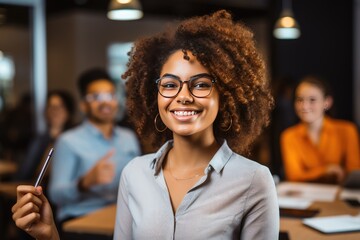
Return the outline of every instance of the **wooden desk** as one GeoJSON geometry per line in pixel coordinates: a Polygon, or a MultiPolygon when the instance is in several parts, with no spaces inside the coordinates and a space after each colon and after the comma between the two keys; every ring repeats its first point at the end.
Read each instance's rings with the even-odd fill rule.
{"type": "Polygon", "coordinates": [[[10,199],[15,199],[16,201],[17,195],[17,191],[16,193],[17,186],[22,185],[30,185],[33,183],[29,182],[3,182],[5,183],[0,183],[0,195],[3,196],[4,196],[10,199]]]}
{"type": "Polygon", "coordinates": [[[10,175],[15,173],[17,169],[17,165],[14,163],[9,161],[5,161],[1,160],[0,163],[0,178],[4,176],[10,175]]]}
{"type": "Polygon", "coordinates": [[[11,199],[16,199],[17,196],[16,189],[18,185],[24,184],[26,183],[14,182],[6,182],[4,183],[0,183],[0,195],[5,196],[11,199]]]}
{"type": "MultiPolygon", "coordinates": [[[[347,233],[327,234],[323,234],[302,224],[302,219],[286,218],[281,218],[280,223],[280,230],[288,233],[291,240],[354,240],[360,240],[360,232],[347,233]]],[[[355,208],[348,206],[344,201],[337,200],[333,202],[314,202],[310,208],[319,209],[320,213],[315,217],[325,216],[340,215],[345,214],[356,215],[360,213],[360,208],[355,208]]]]}
{"type": "MultiPolygon", "coordinates": [[[[74,219],[64,223],[63,230],[68,233],[90,234],[112,236],[114,231],[116,210],[116,205],[114,204],[79,218],[74,219]]],[[[302,223],[301,219],[287,218],[280,218],[280,230],[288,233],[291,240],[360,240],[360,232],[335,234],[323,234],[304,225],[302,223]]],[[[354,215],[359,214],[360,208],[354,208],[339,200],[332,202],[314,202],[309,208],[320,209],[320,213],[316,216],[326,216],[348,214],[354,215]]],[[[81,237],[77,238],[81,240],[81,237]]]]}
{"type": "Polygon", "coordinates": [[[80,233],[93,234],[101,235],[112,236],[114,231],[116,212],[116,204],[113,204],[91,213],[81,217],[74,219],[68,221],[63,224],[63,231],[66,232],[80,233]]]}

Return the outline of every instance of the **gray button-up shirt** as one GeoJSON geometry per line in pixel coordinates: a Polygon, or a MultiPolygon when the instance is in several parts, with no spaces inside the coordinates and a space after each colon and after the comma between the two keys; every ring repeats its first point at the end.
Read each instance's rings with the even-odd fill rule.
{"type": "Polygon", "coordinates": [[[129,163],[124,169],[121,177],[118,198],[114,239],[118,240],[137,239],[202,239],[232,239],[255,240],[260,239],[273,240],[278,239],[279,227],[279,212],[275,186],[268,168],[245,158],[235,153],[230,149],[225,140],[205,170],[205,174],[184,197],[175,214],[173,213],[169,194],[162,170],[162,165],[167,152],[172,148],[172,142],[168,141],[157,153],[136,158],[129,163]]]}

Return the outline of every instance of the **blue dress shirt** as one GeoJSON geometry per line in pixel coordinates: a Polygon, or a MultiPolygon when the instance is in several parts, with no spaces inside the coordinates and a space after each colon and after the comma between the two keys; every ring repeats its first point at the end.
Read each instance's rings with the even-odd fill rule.
{"type": "Polygon", "coordinates": [[[119,181],[122,169],[132,159],[140,154],[139,144],[135,134],[129,129],[118,127],[114,127],[111,139],[105,139],[100,131],[87,120],[83,124],[59,136],[54,148],[54,155],[52,160],[49,187],[48,191],[50,200],[57,206],[57,219],[61,221],[67,218],[79,216],[98,209],[110,203],[116,202],[119,181]],[[93,186],[89,191],[83,192],[79,191],[78,186],[79,180],[104,156],[112,149],[116,150],[110,160],[114,162],[116,167],[116,175],[110,184],[93,186]]]}

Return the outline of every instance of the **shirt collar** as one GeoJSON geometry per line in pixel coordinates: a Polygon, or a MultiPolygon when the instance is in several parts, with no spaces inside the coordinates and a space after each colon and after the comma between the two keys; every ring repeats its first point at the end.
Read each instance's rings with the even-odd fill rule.
{"type": "Polygon", "coordinates": [[[211,165],[214,170],[215,170],[219,175],[221,171],[227,163],[232,155],[233,155],[233,152],[228,145],[226,140],[224,140],[221,147],[219,149],[214,156],[210,162],[209,165],[211,165]]]}
{"type": "MultiPolygon", "coordinates": [[[[221,146],[217,152],[215,154],[209,163],[209,167],[210,166],[214,169],[216,173],[220,174],[221,171],[229,160],[233,153],[233,152],[229,147],[225,139],[223,142],[221,146]]],[[[151,162],[150,166],[154,171],[154,175],[158,175],[162,167],[164,159],[168,152],[173,146],[173,140],[169,140],[156,152],[154,158],[151,162]]]]}
{"type": "MultiPolygon", "coordinates": [[[[84,124],[86,129],[92,134],[98,137],[103,137],[103,135],[101,131],[88,120],[85,120],[83,124],[84,124]]],[[[112,138],[120,136],[119,135],[119,130],[117,128],[113,127],[112,136],[112,138]]]]}
{"type": "MultiPolygon", "coordinates": [[[[328,131],[332,128],[331,120],[330,117],[326,116],[324,116],[323,121],[321,132],[322,134],[328,131]]],[[[298,126],[300,126],[299,130],[302,136],[304,137],[308,137],[307,129],[306,124],[302,123],[300,123],[300,125],[298,126]]]]}

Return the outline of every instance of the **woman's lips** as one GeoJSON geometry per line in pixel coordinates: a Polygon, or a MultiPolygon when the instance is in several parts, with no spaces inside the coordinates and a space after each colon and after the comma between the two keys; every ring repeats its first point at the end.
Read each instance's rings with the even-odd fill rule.
{"type": "Polygon", "coordinates": [[[176,119],[183,121],[190,120],[197,116],[200,112],[201,111],[191,110],[173,110],[175,111],[171,111],[171,112],[176,119]]]}

